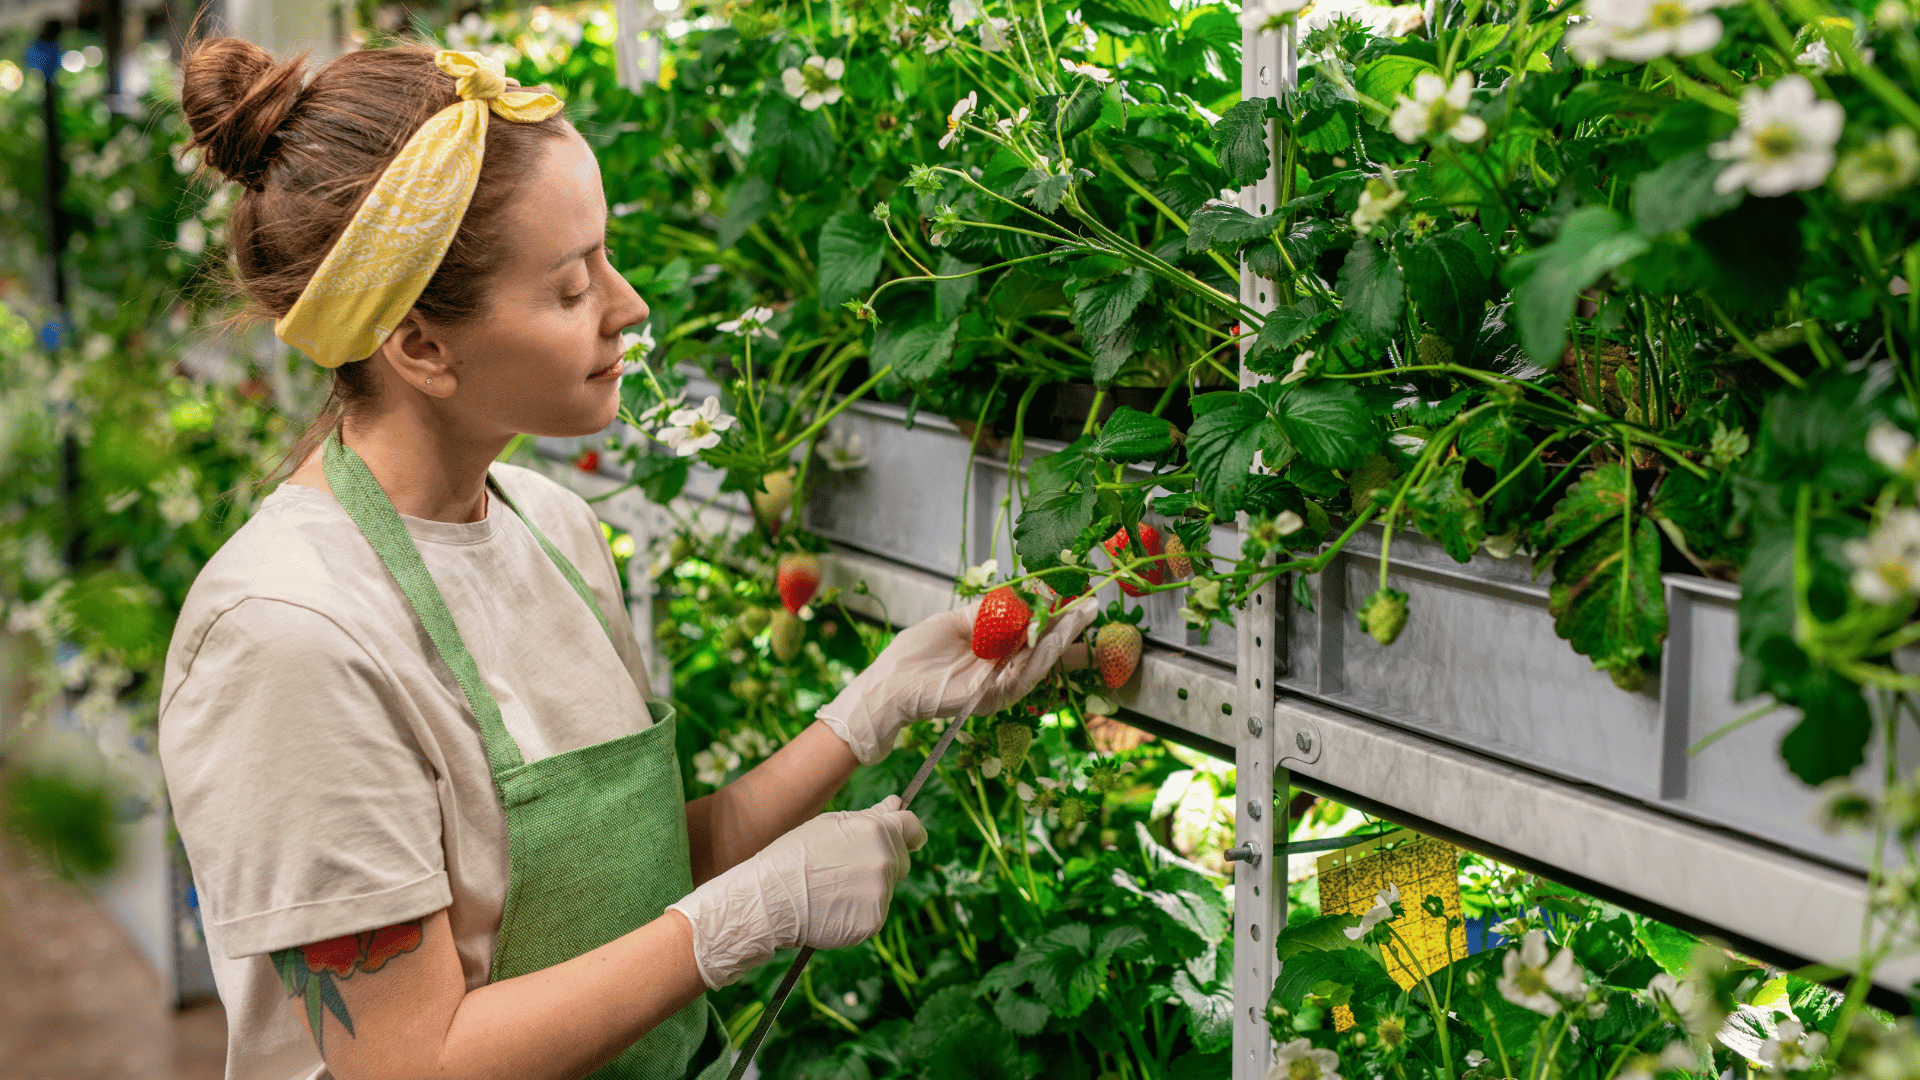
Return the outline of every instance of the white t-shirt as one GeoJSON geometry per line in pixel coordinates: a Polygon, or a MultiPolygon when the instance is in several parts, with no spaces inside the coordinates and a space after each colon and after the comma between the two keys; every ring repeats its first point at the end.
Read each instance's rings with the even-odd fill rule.
{"type": "MultiPolygon", "coordinates": [[[[177,823],[199,892],[208,946],[230,1026],[227,1080],[310,1080],[328,1075],[309,1033],[284,991],[267,953],[418,919],[446,907],[469,989],[486,984],[506,892],[509,859],[505,823],[478,731],[461,691],[391,576],[333,494],[290,483],[280,485],[196,577],[170,642],[159,710],[159,751],[177,823]]],[[[401,515],[515,741],[528,761],[613,739],[647,727],[646,672],[621,593],[614,561],[593,512],[580,497],[528,468],[494,463],[491,474],[585,578],[609,620],[613,643],[513,510],[492,494],[484,521],[455,524],[401,515]]]]}

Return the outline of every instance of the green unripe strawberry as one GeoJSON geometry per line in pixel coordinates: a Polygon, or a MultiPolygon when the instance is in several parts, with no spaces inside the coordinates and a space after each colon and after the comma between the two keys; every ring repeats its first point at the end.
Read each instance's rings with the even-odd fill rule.
{"type": "Polygon", "coordinates": [[[737,623],[724,628],[719,637],[719,642],[723,648],[730,650],[741,647],[749,636],[743,628],[737,623]]]}
{"type": "Polygon", "coordinates": [[[767,627],[771,618],[771,614],[766,608],[753,607],[746,610],[737,621],[749,636],[756,635],[767,627]]]}
{"type": "Polygon", "coordinates": [[[1033,729],[1024,723],[1016,721],[1008,721],[1000,724],[996,729],[998,756],[1008,774],[1017,773],[1025,759],[1033,739],[1033,729]]]}
{"type": "Polygon", "coordinates": [[[805,624],[799,617],[784,611],[773,613],[771,625],[771,645],[776,658],[783,663],[791,661],[801,650],[805,632],[805,624]]]}
{"type": "Polygon", "coordinates": [[[1391,645],[1404,628],[1408,617],[1408,594],[1384,586],[1372,594],[1358,613],[1358,620],[1361,628],[1382,645],[1391,645]]]}
{"type": "Polygon", "coordinates": [[[1076,798],[1068,798],[1059,806],[1059,813],[1060,823],[1063,828],[1072,828],[1085,820],[1087,807],[1084,802],[1076,798]]]}

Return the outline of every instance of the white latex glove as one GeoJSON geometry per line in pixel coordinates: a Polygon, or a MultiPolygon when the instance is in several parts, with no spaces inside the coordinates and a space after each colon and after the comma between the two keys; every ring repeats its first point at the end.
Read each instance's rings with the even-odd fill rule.
{"type": "Polygon", "coordinates": [[[970,649],[974,617],[981,601],[978,597],[961,608],[932,616],[899,633],[883,652],[831,702],[815,714],[847,743],[861,763],[872,764],[887,757],[901,729],[913,721],[937,717],[966,717],[996,713],[1024,697],[1096,617],[1099,609],[1091,595],[1084,595],[1054,617],[1037,641],[998,662],[981,660],[970,649]]]}
{"type": "Polygon", "coordinates": [[[902,807],[896,794],[867,810],[824,813],[778,838],[758,854],[708,881],[666,910],[679,912],[692,924],[696,962],[703,980],[716,991],[771,958],[777,949],[798,947],[839,948],[865,940],[878,930],[885,919],[894,884],[908,873],[909,853],[923,847],[928,837],[918,818],[902,807]]]}

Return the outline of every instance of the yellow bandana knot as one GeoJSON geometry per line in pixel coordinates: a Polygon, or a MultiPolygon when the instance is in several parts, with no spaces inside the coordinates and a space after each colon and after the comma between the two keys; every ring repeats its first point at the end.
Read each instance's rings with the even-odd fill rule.
{"type": "Polygon", "coordinates": [[[489,111],[515,123],[541,122],[561,110],[563,104],[551,94],[518,91],[499,60],[478,54],[441,50],[434,59],[439,70],[457,80],[456,91],[463,100],[436,113],[410,139],[382,175],[289,312],[274,324],[277,336],[328,369],[372,355],[411,308],[439,266],[470,202],[484,153],[489,111]]]}

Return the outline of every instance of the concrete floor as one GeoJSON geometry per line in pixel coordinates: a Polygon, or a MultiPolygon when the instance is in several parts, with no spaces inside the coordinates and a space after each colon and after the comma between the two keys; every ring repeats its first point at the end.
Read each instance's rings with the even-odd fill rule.
{"type": "Polygon", "coordinates": [[[163,1005],[159,977],[108,913],[79,889],[48,874],[5,843],[0,843],[0,1080],[220,1080],[224,1072],[226,1029],[224,1013],[217,1002],[202,1003],[177,1013],[163,1005]]]}

